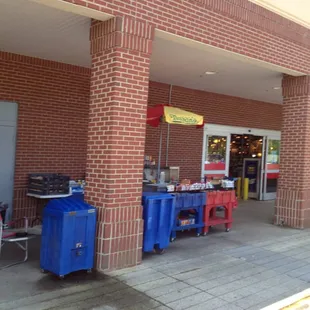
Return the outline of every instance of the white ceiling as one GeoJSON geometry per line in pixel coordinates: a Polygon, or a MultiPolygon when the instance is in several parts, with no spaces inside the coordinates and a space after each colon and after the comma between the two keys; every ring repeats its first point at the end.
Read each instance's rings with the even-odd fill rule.
{"type": "MultiPolygon", "coordinates": [[[[281,72],[277,70],[272,70],[268,67],[257,66],[245,59],[241,61],[242,57],[235,58],[229,53],[217,50],[206,50],[187,45],[166,37],[160,37],[157,31],[157,36],[155,40],[151,64],[151,80],[202,90],[269,102],[278,103],[282,102],[281,90],[274,90],[273,88],[281,85],[281,72]],[[204,71],[217,71],[216,75],[205,75],[204,71]]],[[[77,15],[26,0],[0,0],[0,50],[82,66],[90,67],[89,34],[90,18],[77,15]]]]}
{"type": "Polygon", "coordinates": [[[42,5],[26,0],[0,0],[0,50],[46,59],[72,64],[88,67],[90,66],[89,45],[89,36],[90,18],[85,17],[62,11],[42,5]]]}
{"type": "Polygon", "coordinates": [[[282,73],[277,72],[251,64],[247,61],[236,60],[229,53],[225,56],[216,52],[206,51],[202,49],[193,48],[184,44],[179,43],[157,37],[154,42],[153,53],[151,63],[151,79],[160,82],[196,89],[219,93],[234,96],[275,103],[282,103],[282,98],[281,89],[275,90],[272,88],[281,86],[282,73]],[[218,73],[214,75],[205,75],[205,71],[214,71],[218,73]]]}

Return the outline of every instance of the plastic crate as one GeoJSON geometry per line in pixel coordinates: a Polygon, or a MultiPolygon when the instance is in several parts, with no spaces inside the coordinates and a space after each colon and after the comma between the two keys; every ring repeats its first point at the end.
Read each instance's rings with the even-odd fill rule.
{"type": "Polygon", "coordinates": [[[228,203],[233,202],[233,198],[234,194],[233,196],[234,192],[232,191],[226,191],[222,193],[223,201],[223,203],[228,203]]]}
{"type": "Polygon", "coordinates": [[[202,204],[204,207],[207,203],[207,194],[208,193],[205,192],[201,193],[201,198],[202,204]]]}
{"type": "Polygon", "coordinates": [[[195,229],[198,237],[202,232],[202,228],[204,227],[203,216],[204,207],[206,204],[207,195],[206,192],[197,192],[195,193],[178,193],[174,194],[176,197],[176,203],[175,220],[171,236],[171,241],[175,240],[177,231],[191,229],[195,229]],[[182,219],[177,217],[181,214],[186,210],[191,210],[195,211],[195,219],[182,219]]]}
{"type": "Polygon", "coordinates": [[[210,191],[208,192],[207,193],[207,203],[208,205],[212,205],[216,203],[215,202],[216,192],[214,191],[210,191]]]}
{"type": "Polygon", "coordinates": [[[176,193],[178,194],[174,194],[176,198],[176,204],[175,208],[178,209],[182,209],[184,206],[184,192],[183,194],[181,193],[176,193]]]}
{"type": "Polygon", "coordinates": [[[28,177],[28,193],[30,193],[40,195],[49,195],[64,194],[68,194],[69,192],[69,182],[70,178],[71,177],[58,174],[29,174],[28,177]]]}
{"type": "Polygon", "coordinates": [[[146,252],[151,252],[155,249],[161,251],[169,246],[171,233],[174,221],[175,207],[175,202],[176,200],[174,196],[169,194],[153,193],[143,193],[142,200],[143,210],[144,228],[143,251],[146,252]]]}
{"type": "Polygon", "coordinates": [[[216,205],[220,206],[220,205],[228,203],[232,203],[236,204],[237,200],[236,195],[234,190],[231,190],[227,191],[211,191],[207,192],[207,204],[210,205],[216,205]]]}
{"type": "Polygon", "coordinates": [[[174,194],[176,198],[176,209],[180,209],[187,208],[204,206],[206,202],[206,193],[204,192],[200,192],[198,193],[180,193],[174,194]]]}
{"type": "Polygon", "coordinates": [[[216,193],[215,200],[215,204],[220,205],[224,203],[223,200],[223,192],[221,191],[217,191],[216,193]]]}
{"type": "Polygon", "coordinates": [[[51,272],[61,277],[72,272],[80,270],[91,270],[94,265],[94,257],[96,230],[96,209],[82,201],[69,198],[51,200],[44,209],[43,214],[43,221],[41,245],[40,265],[42,270],[51,272]]]}
{"type": "Polygon", "coordinates": [[[232,226],[233,220],[232,214],[232,210],[237,207],[237,201],[236,194],[234,190],[228,191],[215,191],[207,193],[207,201],[204,214],[204,222],[205,226],[203,230],[204,234],[207,234],[210,226],[214,226],[224,224],[226,228],[226,232],[230,230],[232,226]],[[224,212],[224,217],[218,217],[216,212],[220,207],[224,212]]]}
{"type": "Polygon", "coordinates": [[[184,196],[184,206],[182,207],[186,208],[193,207],[193,196],[194,198],[193,194],[189,193],[185,193],[183,194],[184,196]]]}
{"type": "Polygon", "coordinates": [[[192,206],[197,207],[204,206],[206,203],[206,194],[205,192],[201,192],[199,193],[195,193],[191,194],[192,196],[192,206]]]}

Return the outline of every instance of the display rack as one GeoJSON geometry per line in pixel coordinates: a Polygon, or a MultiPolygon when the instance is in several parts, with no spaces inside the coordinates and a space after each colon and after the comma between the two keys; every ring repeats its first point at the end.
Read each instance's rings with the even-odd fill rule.
{"type": "Polygon", "coordinates": [[[237,206],[237,201],[234,189],[229,191],[216,191],[207,193],[207,202],[206,206],[204,210],[204,216],[203,220],[205,224],[203,229],[203,233],[205,236],[208,232],[211,226],[221,225],[225,224],[226,232],[229,232],[232,226],[233,220],[232,213],[233,209],[237,206]],[[217,216],[216,212],[218,207],[224,208],[224,216],[222,217],[217,216]]]}
{"type": "Polygon", "coordinates": [[[196,229],[196,235],[201,236],[204,225],[203,219],[204,211],[204,207],[206,203],[206,192],[189,192],[187,193],[175,193],[176,199],[175,216],[174,220],[174,224],[171,235],[171,241],[174,241],[176,238],[176,231],[182,231],[196,229]],[[180,213],[186,211],[191,211],[195,211],[195,216],[191,219],[194,219],[194,223],[190,223],[188,224],[182,225],[182,220],[178,219],[180,213]]]}

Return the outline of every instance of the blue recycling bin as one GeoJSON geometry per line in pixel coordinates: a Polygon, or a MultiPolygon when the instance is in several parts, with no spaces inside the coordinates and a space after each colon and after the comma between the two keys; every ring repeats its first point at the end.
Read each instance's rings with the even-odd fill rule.
{"type": "Polygon", "coordinates": [[[80,192],[72,192],[72,196],[70,198],[82,201],[84,201],[84,193],[80,192]]]}
{"type": "Polygon", "coordinates": [[[143,210],[144,228],[143,251],[146,252],[152,252],[154,249],[156,253],[161,253],[169,246],[172,229],[174,223],[175,207],[175,197],[172,195],[164,193],[143,193],[142,200],[143,210]]]}
{"type": "Polygon", "coordinates": [[[43,212],[43,221],[40,260],[40,265],[43,272],[50,272],[62,278],[69,273],[80,270],[84,270],[91,271],[94,265],[95,238],[96,236],[96,209],[83,201],[71,198],[58,199],[50,200],[43,212]]]}

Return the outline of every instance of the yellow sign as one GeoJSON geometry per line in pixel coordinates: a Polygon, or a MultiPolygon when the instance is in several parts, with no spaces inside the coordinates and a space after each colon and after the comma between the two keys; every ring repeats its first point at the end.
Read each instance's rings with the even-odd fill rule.
{"type": "Polygon", "coordinates": [[[203,125],[203,116],[196,114],[177,108],[176,108],[169,106],[165,106],[164,109],[166,122],[171,124],[192,125],[203,125]]]}

